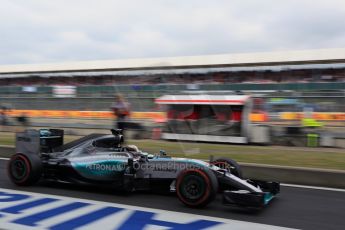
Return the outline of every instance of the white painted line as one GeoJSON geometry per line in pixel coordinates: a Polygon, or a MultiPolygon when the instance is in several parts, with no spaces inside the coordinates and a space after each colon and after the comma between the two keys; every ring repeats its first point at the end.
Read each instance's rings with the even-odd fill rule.
{"type": "Polygon", "coordinates": [[[0,160],[5,160],[6,161],[10,159],[11,158],[0,158],[0,160]]]}
{"type": "Polygon", "coordinates": [[[334,191],[339,192],[345,192],[345,189],[335,188],[321,187],[315,186],[299,185],[293,184],[289,184],[281,183],[281,186],[290,187],[302,188],[318,190],[334,191]]]}

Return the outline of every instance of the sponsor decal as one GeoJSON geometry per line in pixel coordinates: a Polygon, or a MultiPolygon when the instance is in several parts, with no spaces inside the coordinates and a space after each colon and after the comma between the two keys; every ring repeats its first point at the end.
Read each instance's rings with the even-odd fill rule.
{"type": "Polygon", "coordinates": [[[40,194],[34,195],[27,195],[17,191],[4,191],[0,189],[0,223],[2,228],[9,229],[32,229],[33,226],[36,229],[49,229],[60,230],[80,228],[86,228],[87,226],[97,226],[108,229],[131,230],[137,230],[144,229],[150,226],[154,226],[160,229],[164,228],[173,229],[203,229],[223,224],[221,222],[209,220],[201,219],[196,216],[191,216],[190,219],[184,222],[175,221],[170,218],[157,218],[157,212],[132,209],[121,207],[116,207],[116,205],[109,206],[104,204],[98,204],[82,201],[75,199],[66,199],[63,197],[47,197],[40,194]],[[111,216],[114,218],[110,226],[108,225],[102,225],[102,219],[108,224],[111,216]],[[61,216],[66,216],[66,218],[58,218],[61,216]],[[53,221],[54,219],[59,221],[53,221]]]}
{"type": "Polygon", "coordinates": [[[124,170],[124,165],[120,164],[96,164],[98,163],[94,164],[86,165],[86,168],[90,170],[101,171],[117,171],[124,170]]]}
{"type": "Polygon", "coordinates": [[[206,229],[210,230],[215,229],[254,229],[258,230],[267,229],[287,229],[274,226],[227,219],[204,216],[186,213],[182,213],[156,209],[125,205],[113,203],[88,200],[59,196],[5,189],[0,189],[0,223],[1,229],[51,229],[55,230],[78,229],[100,229],[104,230],[108,229],[131,230],[154,229],[173,229],[177,230],[188,229],[206,229]]]}
{"type": "MultiPolygon", "coordinates": [[[[73,167],[82,172],[86,173],[90,173],[99,175],[103,175],[99,173],[103,172],[107,174],[111,172],[117,172],[125,170],[126,166],[127,166],[128,158],[126,157],[114,155],[108,155],[109,159],[103,159],[101,160],[99,156],[91,156],[87,158],[83,158],[77,157],[70,159],[73,167]]],[[[193,160],[181,158],[177,158],[173,160],[169,158],[157,158],[152,159],[149,163],[145,162],[135,161],[135,164],[133,166],[135,170],[139,170],[155,172],[163,172],[176,173],[182,170],[193,168],[200,169],[200,168],[209,167],[209,164],[200,160],[193,160]]]]}
{"type": "Polygon", "coordinates": [[[97,176],[103,177],[104,176],[114,176],[121,172],[125,170],[126,165],[124,161],[117,161],[103,160],[105,161],[91,162],[77,162],[73,161],[71,162],[73,167],[74,168],[80,173],[84,175],[97,176]]]}
{"type": "MultiPolygon", "coordinates": [[[[110,119],[114,118],[113,112],[109,111],[80,111],[60,110],[11,110],[6,112],[7,116],[17,117],[23,114],[29,117],[33,117],[56,118],[97,118],[106,119],[106,118],[110,119]]],[[[130,116],[133,119],[141,119],[145,120],[148,119],[160,121],[166,121],[166,112],[132,112],[130,116]]]]}

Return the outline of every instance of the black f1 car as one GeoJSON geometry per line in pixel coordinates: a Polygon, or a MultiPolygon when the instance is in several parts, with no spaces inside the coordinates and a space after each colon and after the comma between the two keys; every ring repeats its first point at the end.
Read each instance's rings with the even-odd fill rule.
{"type": "Polygon", "coordinates": [[[8,171],[9,177],[13,183],[22,186],[32,185],[41,179],[82,184],[104,185],[131,192],[137,190],[150,190],[164,187],[177,194],[180,201],[189,207],[203,207],[213,201],[217,193],[223,193],[223,204],[234,204],[247,207],[264,207],[281,190],[278,182],[271,182],[243,179],[240,167],[233,159],[221,158],[207,162],[195,159],[169,157],[163,150],[158,154],[149,154],[141,151],[134,145],[123,146],[123,137],[120,130],[112,130],[112,135],[98,134],[92,134],[63,145],[63,130],[53,129],[45,129],[43,130],[27,130],[16,135],[16,154],[12,156],[8,164],[8,171]]]}

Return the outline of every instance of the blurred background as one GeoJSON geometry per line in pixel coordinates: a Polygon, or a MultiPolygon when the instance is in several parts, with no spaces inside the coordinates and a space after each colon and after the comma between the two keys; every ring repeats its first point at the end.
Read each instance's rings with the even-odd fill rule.
{"type": "MultiPolygon", "coordinates": [[[[103,61],[95,62],[74,63],[77,69],[70,69],[73,64],[58,63],[43,66],[17,65],[5,66],[1,69],[0,88],[0,102],[2,109],[2,131],[13,131],[17,127],[43,127],[68,128],[71,134],[82,135],[90,131],[105,132],[117,125],[113,123],[116,118],[112,108],[118,94],[122,95],[130,107],[130,114],[126,121],[130,137],[161,139],[164,133],[193,134],[216,136],[246,136],[244,143],[255,143],[255,137],[249,135],[255,127],[265,127],[267,131],[259,131],[258,136],[266,135],[266,140],[259,143],[302,146],[310,145],[309,134],[318,135],[312,146],[344,147],[345,103],[345,53],[343,49],[330,49],[289,52],[251,53],[232,55],[215,55],[176,58],[124,60],[126,68],[114,60],[113,65],[103,61]],[[219,104],[211,101],[214,96],[226,97],[236,95],[247,95],[251,97],[250,104],[246,103],[240,109],[233,105],[222,105],[227,112],[227,118],[223,119],[219,116],[219,104]],[[202,108],[197,102],[185,103],[177,102],[173,105],[165,105],[156,101],[167,95],[179,95],[186,100],[198,95],[206,95],[210,102],[202,108]],[[192,122],[209,120],[207,124],[202,125],[207,131],[194,130],[192,122]],[[234,121],[242,125],[250,123],[245,134],[238,126],[234,125],[234,121]],[[278,58],[267,64],[265,59],[273,58],[279,54],[278,58]],[[150,60],[155,66],[140,66],[150,60]],[[183,115],[173,116],[174,111],[182,111],[183,115]],[[253,60],[249,64],[244,63],[249,56],[253,60]],[[240,111],[239,115],[235,115],[235,110],[240,111]],[[195,112],[198,116],[190,117],[195,112]],[[194,64],[186,64],[188,60],[194,64]],[[182,67],[175,63],[183,63],[182,67]],[[217,126],[216,134],[213,126],[217,126]]],[[[217,142],[233,143],[231,140],[213,140],[217,142]]],[[[194,141],[203,141],[198,136],[194,141]]]]}
{"type": "Polygon", "coordinates": [[[271,0],[255,1],[215,1],[191,0],[187,2],[165,1],[105,1],[101,4],[86,0],[68,1],[15,1],[3,0],[0,12],[0,107],[0,145],[15,145],[14,133],[25,129],[64,128],[66,142],[90,133],[109,133],[109,129],[125,123],[126,137],[130,143],[140,145],[144,150],[156,152],[163,148],[175,154],[206,158],[211,154],[233,154],[234,159],[246,162],[344,169],[345,125],[345,6],[341,0],[322,2],[294,0],[286,2],[279,2],[271,0]]]}

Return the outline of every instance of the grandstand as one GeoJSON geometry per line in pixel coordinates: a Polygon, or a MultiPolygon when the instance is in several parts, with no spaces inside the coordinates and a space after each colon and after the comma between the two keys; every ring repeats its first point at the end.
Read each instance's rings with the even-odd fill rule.
{"type": "Polygon", "coordinates": [[[289,51],[285,52],[255,53],[166,58],[136,59],[66,63],[0,66],[0,104],[6,104],[15,109],[88,110],[107,110],[112,102],[114,94],[120,92],[126,96],[137,111],[151,111],[155,108],[154,99],[161,95],[169,93],[201,91],[223,92],[228,91],[257,94],[267,98],[280,96],[292,98],[301,97],[308,103],[315,103],[315,99],[322,106],[318,106],[317,110],[330,109],[339,112],[345,111],[344,105],[345,75],[345,49],[327,49],[323,50],[289,51]],[[57,88],[63,86],[72,87],[72,95],[61,96],[55,93],[57,88]]]}

